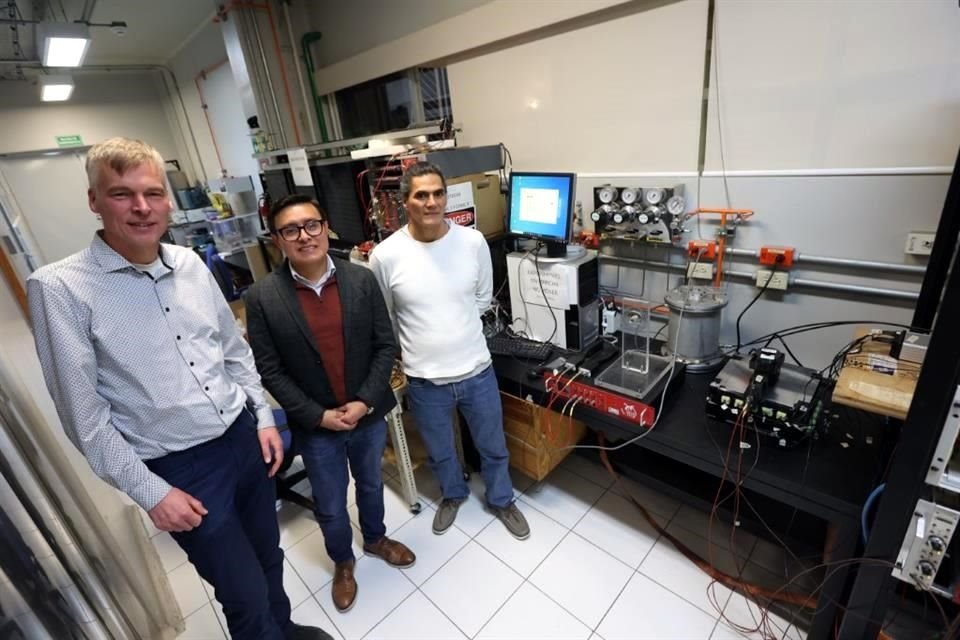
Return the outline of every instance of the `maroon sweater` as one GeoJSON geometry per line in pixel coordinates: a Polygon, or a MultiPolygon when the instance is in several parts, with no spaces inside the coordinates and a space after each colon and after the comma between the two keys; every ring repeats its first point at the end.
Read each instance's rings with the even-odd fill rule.
{"type": "Polygon", "coordinates": [[[299,283],[295,285],[300,305],[320,353],[324,369],[337,402],[342,405],[348,401],[345,383],[345,359],[342,311],[339,290],[334,276],[323,288],[319,297],[313,290],[299,283]]]}

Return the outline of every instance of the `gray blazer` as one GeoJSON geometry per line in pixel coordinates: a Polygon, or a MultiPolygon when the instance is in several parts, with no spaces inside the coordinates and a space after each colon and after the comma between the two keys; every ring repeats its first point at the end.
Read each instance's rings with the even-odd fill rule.
{"type": "MultiPolygon", "coordinates": [[[[300,305],[288,263],[281,266],[251,287],[245,296],[249,337],[258,369],[265,387],[284,408],[290,427],[308,430],[318,428],[324,411],[336,407],[337,403],[322,363],[321,356],[300,305]]],[[[373,274],[368,269],[334,258],[336,277],[342,307],[345,363],[345,383],[348,400],[360,400],[375,410],[360,422],[359,427],[381,418],[395,406],[396,401],[390,386],[390,377],[397,351],[392,324],[381,292],[373,274]]]]}

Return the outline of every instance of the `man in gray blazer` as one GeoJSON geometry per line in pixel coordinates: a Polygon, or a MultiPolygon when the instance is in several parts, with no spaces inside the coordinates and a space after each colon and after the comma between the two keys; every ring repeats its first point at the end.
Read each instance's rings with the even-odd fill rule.
{"type": "Polygon", "coordinates": [[[348,464],[354,478],[364,552],[397,567],[410,567],[416,558],[406,546],[385,536],[381,463],[386,441],[385,416],[396,404],[389,382],[396,353],[392,324],[379,287],[370,270],[329,256],[328,219],[318,203],[306,196],[294,195],[280,200],[271,210],[267,226],[287,259],[284,265],[253,286],[246,297],[248,333],[263,384],[285,410],[312,486],[317,518],[324,535],[326,551],[336,565],[332,591],[333,603],[341,613],[352,608],[357,594],[351,527],[347,510],[348,464]]]}

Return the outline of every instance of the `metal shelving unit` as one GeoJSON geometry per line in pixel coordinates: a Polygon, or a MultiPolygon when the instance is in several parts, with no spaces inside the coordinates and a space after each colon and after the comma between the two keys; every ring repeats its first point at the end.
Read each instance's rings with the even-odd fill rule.
{"type": "MultiPolygon", "coordinates": [[[[954,401],[960,379],[960,341],[957,337],[957,329],[960,325],[960,264],[957,247],[960,236],[960,154],[958,156],[946,198],[929,264],[914,316],[913,325],[919,330],[932,330],[927,352],[897,449],[890,463],[890,470],[885,489],[877,509],[875,522],[847,604],[847,609],[838,637],[844,640],[876,639],[892,600],[894,581],[891,570],[898,563],[902,564],[908,561],[901,551],[908,528],[912,525],[926,537],[930,522],[917,528],[917,516],[924,508],[924,501],[937,495],[927,482],[928,473],[937,465],[935,458],[941,435],[954,412],[954,401]]],[[[931,592],[930,597],[941,597],[931,592]]]]}

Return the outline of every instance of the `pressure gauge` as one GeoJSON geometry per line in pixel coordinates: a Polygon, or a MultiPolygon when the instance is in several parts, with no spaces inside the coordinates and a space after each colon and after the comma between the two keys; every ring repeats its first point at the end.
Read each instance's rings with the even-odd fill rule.
{"type": "Polygon", "coordinates": [[[617,189],[609,185],[606,185],[599,189],[598,196],[601,203],[608,204],[613,203],[617,199],[618,193],[617,189]]]}
{"type": "Polygon", "coordinates": [[[623,190],[620,195],[621,201],[625,204],[630,205],[636,203],[640,199],[641,193],[640,189],[633,188],[629,188],[623,190]]]}
{"type": "Polygon", "coordinates": [[[615,224],[619,224],[623,223],[624,219],[624,217],[623,213],[619,210],[614,213],[612,217],[613,221],[615,224]]]}
{"type": "Polygon", "coordinates": [[[669,213],[676,216],[681,215],[685,212],[685,201],[683,197],[678,195],[675,195],[668,200],[666,204],[667,210],[669,213]]]}
{"type": "Polygon", "coordinates": [[[603,204],[591,214],[591,219],[595,222],[608,219],[618,210],[618,206],[615,204],[603,204]]]}
{"type": "Polygon", "coordinates": [[[638,222],[643,225],[647,225],[650,221],[650,217],[645,213],[640,213],[638,216],[638,222]]]}
{"type": "Polygon", "coordinates": [[[649,205],[656,205],[660,204],[664,197],[664,191],[661,189],[647,189],[643,191],[644,201],[649,205]]]}

